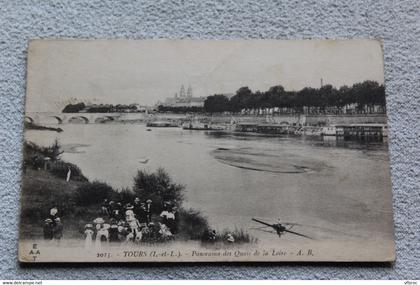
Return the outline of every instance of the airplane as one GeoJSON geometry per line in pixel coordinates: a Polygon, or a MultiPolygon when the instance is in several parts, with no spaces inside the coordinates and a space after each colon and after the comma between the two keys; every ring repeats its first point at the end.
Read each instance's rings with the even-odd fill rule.
{"type": "Polygon", "coordinates": [[[290,233],[296,235],[309,239],[313,239],[313,238],[303,234],[293,231],[291,231],[291,229],[294,225],[298,225],[299,224],[291,223],[280,223],[270,224],[266,222],[253,218],[251,219],[256,222],[264,225],[265,226],[258,228],[254,229],[258,230],[271,233],[276,233],[280,238],[283,234],[288,233],[290,233]],[[267,227],[271,227],[275,232],[263,229],[267,227]]]}

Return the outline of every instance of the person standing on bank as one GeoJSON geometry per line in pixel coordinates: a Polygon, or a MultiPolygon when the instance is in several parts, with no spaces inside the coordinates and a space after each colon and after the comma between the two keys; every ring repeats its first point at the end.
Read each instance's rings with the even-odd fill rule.
{"type": "Polygon", "coordinates": [[[70,167],[68,167],[68,171],[66,177],[66,182],[69,182],[71,178],[71,171],[70,167]]]}
{"type": "Polygon", "coordinates": [[[137,196],[134,200],[133,205],[133,211],[136,216],[137,219],[139,219],[141,209],[141,205],[140,200],[137,196]]]}
{"type": "Polygon", "coordinates": [[[148,224],[151,223],[152,211],[152,201],[151,199],[147,199],[146,202],[146,212],[147,222],[148,224]]]}
{"type": "Polygon", "coordinates": [[[46,240],[52,240],[53,238],[53,221],[49,218],[48,217],[45,221],[43,228],[43,233],[45,241],[46,240]]]}
{"type": "Polygon", "coordinates": [[[58,243],[59,242],[63,236],[63,225],[59,217],[56,217],[54,221],[55,221],[55,224],[53,228],[53,234],[55,241],[56,239],[58,243]]]}
{"type": "Polygon", "coordinates": [[[58,216],[57,217],[58,211],[57,207],[54,207],[50,209],[49,218],[50,219],[52,220],[53,225],[55,225],[55,220],[58,216]]]}
{"type": "Polygon", "coordinates": [[[166,225],[169,230],[170,230],[172,234],[174,234],[175,224],[176,223],[175,218],[174,211],[172,210],[166,211],[168,210],[163,210],[160,216],[162,219],[162,224],[166,225]]]}
{"type": "Polygon", "coordinates": [[[148,220],[146,210],[146,205],[145,203],[141,203],[139,208],[135,214],[142,228],[148,226],[148,220]]]}
{"type": "Polygon", "coordinates": [[[103,204],[102,202],[101,208],[102,214],[106,216],[110,216],[110,214],[108,210],[109,206],[109,204],[108,199],[104,199],[103,204]]]}

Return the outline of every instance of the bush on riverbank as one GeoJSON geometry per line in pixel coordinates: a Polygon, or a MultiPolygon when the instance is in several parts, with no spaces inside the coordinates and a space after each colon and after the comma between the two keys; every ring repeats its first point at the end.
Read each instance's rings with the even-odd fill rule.
{"type": "Polygon", "coordinates": [[[179,212],[179,227],[181,230],[181,234],[190,239],[197,240],[201,239],[204,233],[209,230],[209,225],[207,220],[198,210],[190,209],[186,210],[182,208],[179,212]]]}
{"type": "Polygon", "coordinates": [[[172,206],[180,208],[183,200],[183,193],[185,186],[178,184],[173,182],[172,179],[166,171],[162,168],[158,168],[153,174],[143,170],[139,170],[134,178],[134,183],[133,190],[136,195],[142,199],[151,199],[155,206],[153,212],[159,214],[162,210],[162,208],[164,201],[170,201],[172,206]]]}
{"type": "Polygon", "coordinates": [[[43,161],[47,158],[51,161],[57,161],[63,152],[57,140],[55,140],[55,141],[52,145],[45,147],[39,146],[33,143],[34,142],[25,141],[23,151],[24,149],[24,160],[30,163],[33,158],[36,157],[43,161]]]}
{"type": "Polygon", "coordinates": [[[88,206],[96,204],[100,204],[104,199],[108,199],[116,192],[112,187],[105,183],[96,181],[89,183],[85,183],[78,187],[75,194],[77,204],[83,206],[88,206]]]}

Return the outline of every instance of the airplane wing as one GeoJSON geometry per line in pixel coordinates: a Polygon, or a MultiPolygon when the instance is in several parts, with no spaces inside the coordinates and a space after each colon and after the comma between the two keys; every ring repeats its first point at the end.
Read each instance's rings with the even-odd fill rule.
{"type": "Polygon", "coordinates": [[[273,225],[267,223],[260,220],[259,220],[252,218],[253,221],[257,222],[270,227],[273,227],[273,225]]]}
{"type": "Polygon", "coordinates": [[[293,231],[287,230],[283,230],[285,231],[296,235],[304,237],[310,239],[314,239],[310,237],[303,234],[298,233],[293,231]]]}
{"type": "Polygon", "coordinates": [[[269,230],[259,229],[255,229],[262,232],[272,233],[270,234],[275,234],[277,233],[273,230],[269,230]]]}

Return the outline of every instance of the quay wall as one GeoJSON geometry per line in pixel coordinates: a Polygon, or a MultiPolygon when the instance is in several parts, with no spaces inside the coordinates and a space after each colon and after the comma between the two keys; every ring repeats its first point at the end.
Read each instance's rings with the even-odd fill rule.
{"type": "Polygon", "coordinates": [[[222,124],[239,123],[262,123],[285,124],[318,125],[372,123],[387,124],[386,114],[369,114],[363,115],[359,114],[351,115],[321,115],[289,114],[279,114],[267,116],[265,115],[227,115],[223,114],[211,115],[202,114],[194,115],[163,113],[152,114],[138,113],[45,113],[34,113],[32,114],[26,114],[25,119],[37,124],[45,125],[56,124],[62,124],[73,123],[78,121],[84,123],[102,123],[107,122],[122,123],[126,122],[139,123],[151,120],[162,120],[185,121],[193,117],[199,120],[210,120],[214,123],[222,124]]]}
{"type": "Polygon", "coordinates": [[[327,125],[344,124],[359,124],[368,123],[387,124],[387,119],[386,114],[369,114],[363,115],[357,114],[355,115],[318,115],[316,116],[306,115],[305,122],[308,125],[314,125],[323,124],[327,125]]]}
{"type": "MultiPolygon", "coordinates": [[[[375,123],[382,124],[387,124],[387,119],[386,114],[372,114],[362,115],[358,114],[352,115],[306,115],[303,114],[299,115],[283,115],[261,116],[226,115],[215,115],[210,117],[212,122],[217,123],[230,123],[231,121],[245,123],[270,123],[279,124],[286,123],[290,124],[313,125],[351,124],[375,123]]],[[[210,118],[207,116],[196,116],[199,119],[210,118]]]]}

